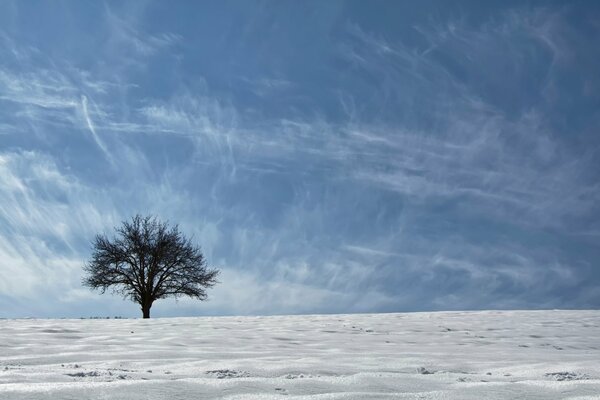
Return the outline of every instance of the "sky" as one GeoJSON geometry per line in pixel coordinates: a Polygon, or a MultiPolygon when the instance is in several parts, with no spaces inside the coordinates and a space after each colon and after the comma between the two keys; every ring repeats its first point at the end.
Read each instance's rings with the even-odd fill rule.
{"type": "Polygon", "coordinates": [[[211,1],[203,2],[125,1],[9,1],[0,1],[0,317],[37,317],[140,316],[139,306],[118,296],[91,291],[81,286],[82,268],[91,255],[91,242],[97,233],[108,233],[135,214],[151,214],[178,226],[201,247],[210,266],[221,269],[220,284],[211,289],[206,303],[187,299],[157,301],[152,310],[154,316],[235,315],[505,309],[600,308],[600,3],[585,1],[211,1]]]}

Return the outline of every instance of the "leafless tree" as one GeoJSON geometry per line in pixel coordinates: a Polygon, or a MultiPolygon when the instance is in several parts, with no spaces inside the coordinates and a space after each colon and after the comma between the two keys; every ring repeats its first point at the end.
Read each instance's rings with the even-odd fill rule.
{"type": "Polygon", "coordinates": [[[112,238],[102,235],[97,235],[93,242],[93,253],[90,260],[84,267],[86,274],[82,284],[93,289],[100,289],[102,294],[109,288],[114,292],[132,300],[140,305],[144,318],[150,318],[150,309],[154,301],[162,298],[187,296],[204,301],[207,297],[205,290],[217,284],[218,270],[208,268],[200,248],[182,235],[177,225],[170,228],[167,223],[161,222],[154,217],[136,215],[129,221],[124,221],[120,227],[115,228],[117,234],[112,238]]]}

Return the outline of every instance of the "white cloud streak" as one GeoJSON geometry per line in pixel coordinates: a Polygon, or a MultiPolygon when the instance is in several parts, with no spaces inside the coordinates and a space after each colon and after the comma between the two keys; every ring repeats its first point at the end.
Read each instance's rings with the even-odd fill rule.
{"type": "Polygon", "coordinates": [[[95,128],[88,111],[88,98],[84,95],[82,95],[81,100],[81,107],[84,119],[87,126],[95,142],[104,154],[107,160],[114,166],[115,162],[110,152],[105,145],[96,132],[95,128]]]}

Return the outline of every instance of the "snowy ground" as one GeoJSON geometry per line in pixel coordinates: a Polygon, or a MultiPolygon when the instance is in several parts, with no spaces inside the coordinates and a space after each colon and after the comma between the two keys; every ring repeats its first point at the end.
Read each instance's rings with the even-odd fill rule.
{"type": "Polygon", "coordinates": [[[0,320],[0,399],[290,399],[600,399],[600,311],[493,312],[480,312],[254,317],[182,318],[142,320],[0,320]]]}

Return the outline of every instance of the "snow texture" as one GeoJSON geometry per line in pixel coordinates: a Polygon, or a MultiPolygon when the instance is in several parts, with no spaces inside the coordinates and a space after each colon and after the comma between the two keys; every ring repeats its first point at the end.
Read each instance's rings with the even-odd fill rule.
{"type": "Polygon", "coordinates": [[[0,320],[0,399],[292,399],[600,399],[600,311],[488,311],[392,314],[281,316],[269,317],[218,317],[135,320],[0,320]]]}

